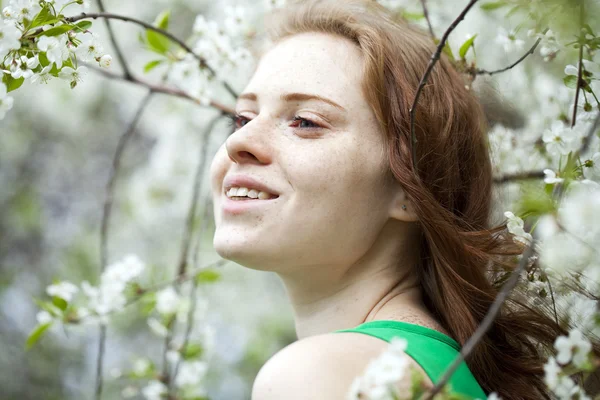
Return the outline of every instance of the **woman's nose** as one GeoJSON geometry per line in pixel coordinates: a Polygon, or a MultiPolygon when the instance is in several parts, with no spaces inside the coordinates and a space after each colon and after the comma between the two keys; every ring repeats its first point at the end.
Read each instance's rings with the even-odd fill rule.
{"type": "Polygon", "coordinates": [[[229,157],[234,163],[241,164],[245,163],[250,164],[269,164],[271,161],[271,155],[272,149],[266,139],[266,131],[264,125],[261,128],[254,120],[247,123],[243,127],[231,134],[225,142],[226,151],[229,157]]]}

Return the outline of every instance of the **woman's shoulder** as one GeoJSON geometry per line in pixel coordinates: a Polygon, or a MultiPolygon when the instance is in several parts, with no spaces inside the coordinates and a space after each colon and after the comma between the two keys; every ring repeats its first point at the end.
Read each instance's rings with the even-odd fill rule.
{"type": "MultiPolygon", "coordinates": [[[[286,398],[290,400],[311,399],[318,400],[345,398],[355,378],[362,375],[370,361],[376,358],[386,350],[389,344],[377,338],[352,332],[339,332],[311,336],[297,341],[289,345],[270,358],[261,369],[254,382],[252,393],[252,400],[266,400],[286,398]]],[[[411,379],[410,374],[406,374],[405,378],[398,383],[399,389],[403,391],[409,389],[411,385],[411,379]]],[[[421,368],[414,360],[406,355],[408,364],[423,372],[426,384],[432,384],[421,368]]]]}

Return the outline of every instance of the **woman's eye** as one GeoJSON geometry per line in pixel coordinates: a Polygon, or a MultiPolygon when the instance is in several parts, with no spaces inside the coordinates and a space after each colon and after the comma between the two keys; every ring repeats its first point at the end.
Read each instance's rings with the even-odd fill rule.
{"type": "Polygon", "coordinates": [[[238,114],[230,116],[230,126],[234,126],[236,130],[242,128],[247,123],[251,120],[242,116],[238,114]]]}
{"type": "Polygon", "coordinates": [[[320,128],[322,127],[312,121],[301,117],[294,117],[293,122],[291,126],[293,127],[304,128],[306,129],[311,128],[320,128]]]}

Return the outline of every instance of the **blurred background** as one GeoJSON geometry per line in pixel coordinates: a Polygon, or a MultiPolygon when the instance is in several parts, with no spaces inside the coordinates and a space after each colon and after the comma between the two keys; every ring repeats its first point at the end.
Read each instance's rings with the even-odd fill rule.
{"type": "MultiPolygon", "coordinates": [[[[66,82],[55,79],[44,85],[27,84],[12,94],[16,105],[0,123],[0,399],[92,399],[98,334],[95,326],[88,324],[63,329],[55,325],[34,348],[26,352],[23,344],[36,323],[38,309],[33,298],[45,298],[45,288],[55,280],[98,282],[100,225],[105,188],[118,139],[125,132],[148,89],[108,78],[90,70],[73,91],[66,82]]],[[[135,253],[148,265],[147,282],[161,282],[175,277],[196,168],[202,149],[209,157],[205,171],[207,177],[210,160],[231,129],[226,122],[220,120],[203,150],[202,134],[217,111],[166,95],[153,95],[123,156],[123,163],[116,185],[115,200],[108,243],[109,263],[135,253]]],[[[257,371],[271,355],[296,339],[291,309],[277,276],[228,263],[219,269],[222,275],[219,282],[201,287],[197,327],[212,350],[206,387],[211,400],[247,399],[257,371]]],[[[561,84],[565,62],[550,64],[537,54],[510,71],[491,78],[479,77],[473,86],[481,95],[493,125],[490,137],[498,173],[514,173],[525,170],[541,170],[549,161],[520,143],[536,142],[546,124],[561,113],[568,113],[573,91],[561,84]]],[[[455,53],[469,35],[478,34],[475,47],[479,67],[489,69],[502,68],[525,53],[533,43],[522,17],[513,19],[475,7],[450,38],[450,45],[455,53]],[[518,28],[511,40],[508,31],[518,28]]],[[[148,329],[147,321],[139,312],[142,305],[132,306],[116,317],[108,330],[105,372],[107,378],[104,399],[127,397],[123,390],[131,384],[123,381],[121,371],[130,370],[141,357],[160,362],[163,341],[148,329]]],[[[161,10],[171,10],[170,32],[183,39],[189,37],[197,14],[218,22],[228,18],[226,6],[237,5],[247,12],[250,28],[261,25],[256,18],[274,4],[257,5],[255,1],[161,0],[105,0],[106,10],[152,23],[161,10]]],[[[158,84],[168,68],[161,66],[144,75],[144,66],[157,57],[139,42],[140,27],[120,21],[111,22],[133,73],[158,84]]],[[[208,215],[198,244],[198,267],[220,259],[212,249],[213,223],[208,184],[203,185],[197,215],[208,215]]],[[[439,37],[466,1],[449,2],[429,1],[432,22],[439,37]]],[[[251,60],[224,77],[236,91],[241,93],[255,65],[251,60]]],[[[112,73],[122,73],[102,20],[98,20],[92,25],[107,53],[113,55],[112,73]]],[[[520,191],[515,184],[498,187],[498,220],[520,191]]],[[[385,5],[415,16],[421,12],[419,1],[386,1],[385,5]]],[[[232,107],[236,100],[219,85],[214,85],[212,98],[232,107]]],[[[127,393],[135,398],[143,398],[133,388],[127,393]]],[[[65,13],[72,16],[82,10],[75,7],[65,13]]],[[[93,0],[89,12],[98,10],[93,0]]],[[[559,56],[572,61],[566,52],[559,56]]]]}

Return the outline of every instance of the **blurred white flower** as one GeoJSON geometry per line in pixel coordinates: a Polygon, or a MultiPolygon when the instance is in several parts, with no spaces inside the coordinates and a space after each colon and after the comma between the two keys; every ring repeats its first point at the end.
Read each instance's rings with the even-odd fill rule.
{"type": "Polygon", "coordinates": [[[166,337],[168,334],[168,329],[157,319],[152,317],[148,319],[147,323],[150,328],[157,336],[162,337],[166,337]]]}
{"type": "Polygon", "coordinates": [[[347,400],[354,400],[366,397],[373,400],[391,400],[397,397],[397,393],[390,393],[391,388],[397,392],[395,384],[402,379],[407,371],[409,360],[404,352],[406,348],[407,343],[405,339],[393,338],[387,350],[378,357],[369,363],[363,375],[356,378],[353,382],[348,393],[347,400]]]}
{"type": "Polygon", "coordinates": [[[544,59],[544,61],[549,61],[554,58],[556,54],[560,49],[560,45],[556,37],[554,32],[550,29],[548,29],[545,34],[541,33],[537,33],[533,30],[528,31],[528,36],[541,39],[540,44],[540,54],[544,59]]]}
{"type": "Polygon", "coordinates": [[[557,362],[564,365],[572,361],[578,367],[583,367],[588,358],[589,353],[592,348],[590,341],[577,329],[571,329],[568,337],[564,336],[560,336],[554,341],[554,346],[558,353],[556,357],[557,362]]]}
{"type": "Polygon", "coordinates": [[[67,46],[67,39],[65,35],[62,35],[58,37],[41,36],[38,40],[37,45],[38,49],[46,53],[46,56],[49,62],[56,64],[57,68],[62,68],[63,63],[69,56],[69,52],[67,46]]]}
{"type": "Polygon", "coordinates": [[[13,107],[13,103],[14,101],[12,97],[7,95],[7,88],[4,83],[0,82],[0,120],[1,120],[5,117],[6,113],[7,112],[13,107]]]}
{"type": "Polygon", "coordinates": [[[131,398],[137,396],[139,392],[139,389],[134,386],[126,386],[121,392],[121,396],[124,398],[131,398]]]}
{"type": "Polygon", "coordinates": [[[63,299],[68,302],[70,302],[75,294],[79,291],[78,287],[72,283],[67,281],[64,281],[48,286],[46,290],[47,294],[51,296],[56,297],[63,299]]]}
{"type": "Polygon", "coordinates": [[[286,5],[286,0],[263,0],[263,4],[264,6],[266,11],[271,11],[282,7],[286,5]]]}
{"type": "Polygon", "coordinates": [[[42,325],[53,321],[54,317],[48,312],[44,310],[40,311],[36,314],[36,319],[38,323],[38,324],[42,325]]]}
{"type": "Polygon", "coordinates": [[[156,309],[160,314],[165,315],[170,315],[175,313],[178,309],[181,301],[181,297],[179,295],[172,286],[170,286],[156,293],[156,309]]]}
{"type": "Polygon", "coordinates": [[[250,27],[248,21],[249,10],[241,6],[238,5],[234,6],[225,6],[225,13],[226,17],[224,21],[224,27],[226,34],[227,34],[233,37],[243,37],[250,27]]]}
{"type": "Polygon", "coordinates": [[[524,221],[520,218],[516,216],[510,211],[505,211],[504,216],[508,219],[507,224],[507,228],[509,232],[513,235],[513,240],[519,243],[527,245],[532,242],[532,237],[530,233],[524,231],[524,221]]]}
{"type": "Polygon", "coordinates": [[[550,357],[547,361],[544,366],[544,373],[545,371],[544,381],[550,390],[554,390],[558,384],[559,375],[562,371],[561,367],[556,361],[555,357],[550,357]]]}
{"type": "Polygon", "coordinates": [[[208,369],[206,362],[200,361],[184,361],[180,363],[178,374],[175,380],[176,386],[180,387],[198,385],[203,380],[206,373],[208,369]]]}
{"type": "Polygon", "coordinates": [[[584,176],[588,179],[600,179],[600,152],[595,152],[589,159],[584,161],[584,165],[583,172],[584,176]]]}
{"type": "Polygon", "coordinates": [[[20,39],[21,35],[20,31],[12,20],[5,20],[0,18],[0,59],[4,59],[5,56],[12,50],[16,50],[20,49],[21,45],[20,39]]]}
{"type": "Polygon", "coordinates": [[[10,0],[8,5],[3,12],[5,16],[8,15],[13,18],[20,22],[24,19],[32,20],[35,15],[41,11],[41,7],[39,6],[39,2],[34,0],[10,0]]]}
{"type": "Polygon", "coordinates": [[[495,392],[492,392],[487,398],[487,400],[502,400],[500,396],[495,392]]]}
{"type": "Polygon", "coordinates": [[[132,368],[133,372],[138,376],[144,376],[150,369],[151,371],[152,366],[151,362],[148,359],[140,358],[134,361],[132,368]]]}
{"type": "Polygon", "coordinates": [[[146,400],[160,400],[164,399],[163,395],[166,395],[168,390],[166,386],[161,382],[157,380],[152,380],[154,381],[150,381],[148,385],[142,389],[142,393],[146,400]]]}
{"type": "Polygon", "coordinates": [[[545,175],[544,182],[548,184],[554,184],[561,183],[565,180],[557,177],[557,173],[550,169],[544,169],[544,171],[543,171],[545,175]]]}
{"type": "Polygon", "coordinates": [[[499,27],[498,32],[496,38],[496,43],[501,44],[503,47],[505,52],[508,53],[518,52],[523,50],[525,41],[517,38],[514,30],[508,31],[503,27],[499,27]]]}

